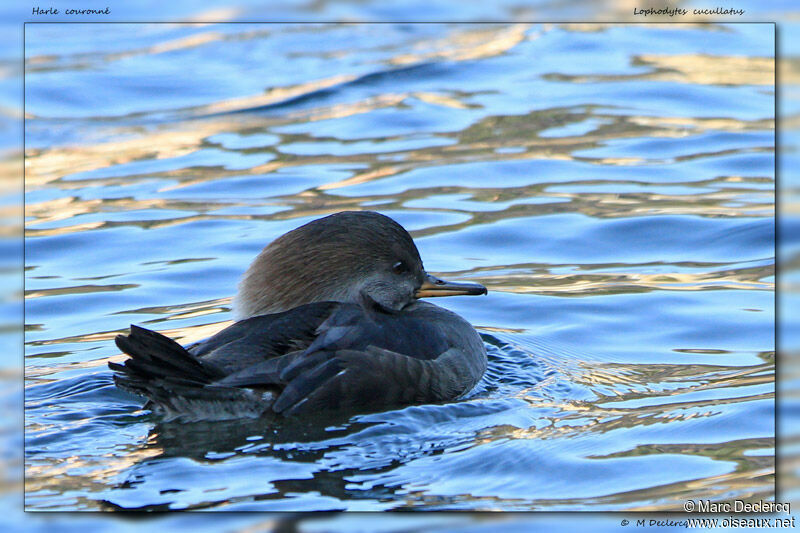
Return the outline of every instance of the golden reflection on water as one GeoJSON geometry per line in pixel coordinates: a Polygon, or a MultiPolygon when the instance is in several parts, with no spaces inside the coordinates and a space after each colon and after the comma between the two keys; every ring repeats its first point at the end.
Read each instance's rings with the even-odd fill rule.
{"type": "MultiPolygon", "coordinates": [[[[36,500],[41,491],[45,494],[54,489],[64,492],[74,491],[78,493],[101,493],[107,490],[109,484],[113,484],[116,477],[142,462],[158,456],[159,450],[137,444],[127,445],[122,449],[89,459],[83,455],[75,455],[59,458],[58,462],[50,462],[44,461],[26,465],[26,474],[24,482],[25,493],[28,500],[36,500]],[[55,486],[52,480],[57,480],[55,486]]],[[[96,510],[97,503],[84,496],[78,496],[78,508],[96,510]]],[[[32,501],[27,501],[26,505],[31,505],[32,501]]]]}
{"type": "Polygon", "coordinates": [[[576,295],[617,294],[655,290],[669,290],[690,291],[715,289],[765,290],[774,292],[774,282],[764,282],[763,279],[774,275],[774,264],[761,267],[694,273],[643,274],[638,272],[626,273],[616,272],[612,274],[595,273],[574,275],[536,274],[493,275],[489,273],[473,277],[493,291],[517,293],[533,293],[547,295],[576,295]]]}
{"type": "MultiPolygon", "coordinates": [[[[533,113],[526,117],[487,118],[459,133],[456,146],[432,147],[401,151],[402,163],[386,163],[379,154],[362,154],[342,156],[288,156],[278,153],[276,160],[250,168],[233,170],[216,167],[194,167],[148,174],[103,178],[61,179],[68,168],[69,173],[84,172],[131,162],[144,158],[163,159],[181,156],[199,150],[208,137],[221,132],[250,133],[252,126],[245,121],[193,124],[189,131],[162,132],[146,137],[84,147],[55,148],[41,151],[31,151],[26,158],[26,181],[28,190],[55,185],[66,190],[93,185],[115,185],[156,178],[174,181],[166,190],[242,175],[268,175],[280,169],[337,162],[367,164],[367,168],[343,180],[329,183],[299,194],[285,196],[283,200],[320,201],[318,193],[383,179],[416,169],[467,162],[523,160],[538,157],[580,161],[604,165],[629,164],[630,160],[623,159],[574,157],[572,151],[600,146],[606,141],[628,137],[684,137],[690,124],[700,132],[715,129],[726,131],[761,130],[771,125],[763,122],[719,121],[708,124],[693,119],[661,120],[650,117],[633,117],[637,127],[626,126],[630,119],[610,116],[606,117],[619,123],[616,127],[606,127],[604,134],[593,132],[576,137],[540,138],[537,133],[561,123],[580,122],[591,115],[555,110],[548,113],[533,113]],[[505,143],[520,148],[519,152],[498,154],[495,150],[505,143]]],[[[763,203],[748,203],[747,207],[756,215],[768,214],[775,201],[770,191],[737,189],[702,195],[671,195],[642,192],[634,194],[548,192],[546,181],[519,188],[506,188],[432,187],[421,190],[408,190],[390,197],[397,202],[446,193],[494,194],[508,199],[534,197],[546,192],[548,197],[565,198],[576,204],[559,208],[565,211],[577,211],[596,216],[607,210],[621,216],[646,213],[741,215],[741,207],[728,205],[744,193],[762,195],[763,203]]],[[[95,211],[101,200],[62,199],[26,205],[27,227],[95,211]]],[[[183,206],[198,207],[190,202],[159,199],[105,200],[130,209],[179,209],[183,206]]],[[[355,204],[382,199],[379,195],[364,197],[336,198],[328,196],[324,199],[355,204]]],[[[690,154],[685,160],[724,154],[690,154]]],[[[308,216],[296,204],[292,216],[308,216]]],[[[721,176],[717,180],[734,181],[738,178],[721,176]]],[[[745,182],[759,183],[760,178],[747,178],[745,182]]],[[[691,185],[704,186],[711,183],[702,182],[691,185]]]]}
{"type": "Polygon", "coordinates": [[[773,86],[775,78],[774,59],[770,57],[736,56],[714,56],[703,54],[686,54],[666,55],[644,54],[633,57],[632,64],[638,66],[652,67],[651,71],[640,74],[612,75],[569,75],[563,74],[553,75],[554,79],[579,83],[616,82],[635,80],[665,81],[706,85],[758,85],[773,86]]]}
{"type": "Polygon", "coordinates": [[[466,61],[496,56],[507,52],[526,39],[531,40],[536,36],[528,34],[531,25],[525,24],[513,24],[487,28],[481,24],[466,30],[449,33],[445,38],[431,41],[421,41],[414,45],[415,52],[397,55],[387,61],[390,64],[406,66],[435,60],[466,61]]]}

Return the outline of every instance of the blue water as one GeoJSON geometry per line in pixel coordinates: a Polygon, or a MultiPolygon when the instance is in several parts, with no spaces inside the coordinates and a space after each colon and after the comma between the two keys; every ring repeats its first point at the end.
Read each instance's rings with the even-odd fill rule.
{"type": "Polygon", "coordinates": [[[188,509],[237,510],[680,510],[685,499],[771,499],[775,483],[774,110],[773,25],[290,25],[228,24],[200,26],[166,25],[28,25],[26,29],[25,502],[27,510],[188,509]],[[464,399],[445,405],[425,405],[319,423],[302,422],[165,423],[141,408],[143,400],[114,388],[106,363],[123,360],[112,339],[134,322],[186,343],[209,336],[231,321],[230,299],[242,273],[264,244],[307,221],[345,209],[375,209],[394,218],[413,233],[427,270],[449,277],[484,283],[489,296],[439,301],[474,324],[487,346],[490,365],[482,382],[464,399]]]}

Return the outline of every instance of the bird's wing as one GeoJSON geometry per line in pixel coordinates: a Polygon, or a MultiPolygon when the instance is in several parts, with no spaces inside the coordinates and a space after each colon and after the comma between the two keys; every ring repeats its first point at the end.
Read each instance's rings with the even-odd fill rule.
{"type": "Polygon", "coordinates": [[[282,388],[273,407],[274,411],[289,416],[313,411],[369,407],[376,408],[413,403],[452,400],[473,387],[485,368],[485,356],[479,338],[470,326],[464,332],[475,337],[477,344],[450,343],[434,321],[424,320],[410,313],[388,314],[366,310],[357,305],[341,304],[316,330],[316,339],[305,349],[263,361],[234,373],[219,381],[219,385],[241,387],[277,386],[282,388]]]}
{"type": "Polygon", "coordinates": [[[305,350],[317,337],[317,328],[341,305],[333,302],[319,302],[305,305],[280,313],[252,317],[235,323],[205,341],[189,347],[190,352],[205,363],[221,369],[226,375],[250,369],[264,362],[293,352],[305,350]]]}

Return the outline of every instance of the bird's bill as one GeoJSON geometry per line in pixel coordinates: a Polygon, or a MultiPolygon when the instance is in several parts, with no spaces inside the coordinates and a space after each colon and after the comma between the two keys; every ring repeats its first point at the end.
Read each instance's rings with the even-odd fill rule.
{"type": "Polygon", "coordinates": [[[487,290],[485,286],[477,283],[465,282],[454,282],[442,280],[427,273],[425,280],[415,294],[416,298],[467,295],[480,295],[487,294],[487,290]]]}

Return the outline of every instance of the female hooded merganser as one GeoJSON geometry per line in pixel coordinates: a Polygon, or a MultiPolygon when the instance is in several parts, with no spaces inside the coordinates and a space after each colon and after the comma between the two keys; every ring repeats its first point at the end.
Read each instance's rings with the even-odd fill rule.
{"type": "Polygon", "coordinates": [[[149,398],[146,407],[170,419],[195,420],[224,419],[267,415],[298,416],[329,410],[373,411],[396,406],[454,400],[474,387],[486,370],[486,349],[474,328],[457,314],[423,301],[421,297],[486,294],[486,288],[480,284],[446,282],[426,273],[414,242],[408,232],[394,220],[374,212],[341,212],[306,224],[276,239],[259,254],[243,277],[233,304],[238,321],[209,339],[185,348],[159,333],[132,325],[129,336],[117,335],[116,345],[131,357],[124,364],[108,363],[118,387],[149,398]]]}

